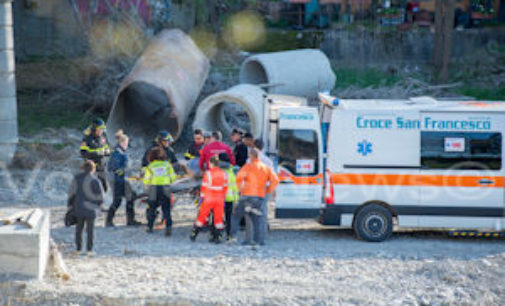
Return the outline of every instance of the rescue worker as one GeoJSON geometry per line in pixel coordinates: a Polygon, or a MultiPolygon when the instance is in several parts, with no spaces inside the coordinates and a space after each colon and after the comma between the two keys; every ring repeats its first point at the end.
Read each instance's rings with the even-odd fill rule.
{"type": "Polygon", "coordinates": [[[230,138],[231,140],[235,145],[233,152],[237,166],[242,167],[246,162],[248,158],[248,149],[246,145],[242,142],[242,138],[245,132],[240,129],[236,128],[235,127],[232,131],[230,138]]]}
{"type": "Polygon", "coordinates": [[[228,155],[224,153],[219,154],[220,168],[227,172],[228,178],[228,187],[225,198],[225,215],[226,237],[227,241],[230,237],[231,229],[231,218],[233,210],[234,205],[236,205],[239,199],[239,193],[238,188],[236,182],[236,176],[234,170],[234,168],[231,164],[228,155]]]}
{"type": "Polygon", "coordinates": [[[185,158],[188,162],[188,166],[189,170],[190,170],[196,174],[199,174],[200,170],[199,167],[199,163],[200,153],[204,145],[204,137],[202,129],[195,129],[193,135],[193,141],[188,148],[185,154],[184,153],[185,158]]]}
{"type": "MultiPolygon", "coordinates": [[[[171,146],[173,144],[174,140],[172,136],[168,131],[162,130],[157,135],[154,139],[152,144],[146,151],[142,159],[142,167],[144,174],[146,169],[146,168],[149,163],[148,159],[149,153],[152,149],[156,147],[160,147],[164,150],[165,154],[165,158],[169,161],[173,168],[176,173],[188,173],[187,169],[184,165],[180,164],[176,156],[174,151],[171,146]]],[[[162,223],[166,223],[166,220],[163,219],[162,223]]]]}
{"type": "Polygon", "coordinates": [[[203,145],[204,147],[210,143],[211,141],[211,139],[212,133],[208,131],[205,131],[203,134],[204,139],[204,143],[203,145]]]}
{"type": "MultiPolygon", "coordinates": [[[[267,166],[273,170],[274,170],[274,164],[272,160],[264,153],[264,144],[263,140],[259,139],[255,139],[253,143],[254,147],[254,148],[258,149],[259,153],[259,160],[266,164],[267,166]]],[[[248,158],[248,162],[250,161],[248,158]]]]}
{"type": "Polygon", "coordinates": [[[224,228],[223,218],[224,210],[224,202],[228,187],[228,177],[225,171],[219,168],[219,160],[217,155],[210,157],[209,164],[209,169],[204,173],[201,188],[201,197],[203,200],[195,223],[190,236],[190,241],[195,241],[198,234],[206,222],[207,218],[212,210],[214,219],[214,227],[211,232],[211,242],[220,243],[222,236],[222,231],[224,228]]]}
{"type": "Polygon", "coordinates": [[[96,174],[102,184],[104,191],[107,193],[108,187],[105,170],[105,157],[110,155],[110,150],[105,133],[106,126],[103,120],[99,118],[95,118],[92,122],[91,126],[86,129],[80,147],[80,153],[83,159],[93,161],[96,166],[96,174]]]}
{"type": "Polygon", "coordinates": [[[216,156],[223,152],[227,154],[230,158],[231,163],[235,166],[235,160],[231,148],[225,143],[221,142],[222,136],[220,132],[214,131],[211,135],[210,142],[204,146],[202,150],[200,159],[199,164],[200,169],[202,172],[209,169],[209,161],[212,156],[216,156]]]}
{"type": "Polygon", "coordinates": [[[160,147],[155,147],[148,153],[148,159],[149,163],[146,168],[144,180],[148,187],[148,204],[147,213],[148,225],[147,232],[152,234],[158,207],[161,206],[164,220],[165,220],[165,236],[171,236],[172,221],[171,214],[170,185],[176,180],[176,175],[170,162],[166,160],[165,151],[160,147]]]}
{"type": "Polygon", "coordinates": [[[165,155],[168,160],[172,165],[174,167],[179,167],[179,163],[174,151],[171,146],[174,140],[171,134],[164,130],[163,130],[158,133],[150,147],[146,150],[144,155],[142,159],[142,167],[146,167],[149,164],[148,159],[149,152],[155,147],[160,146],[165,151],[165,155]]]}
{"type": "Polygon", "coordinates": [[[189,161],[195,158],[199,158],[200,156],[200,152],[204,145],[204,138],[203,131],[200,129],[195,129],[193,135],[193,141],[189,146],[185,154],[184,155],[185,159],[189,161]]]}
{"type": "MultiPolygon", "coordinates": [[[[264,245],[263,231],[260,227],[260,219],[264,210],[262,206],[265,204],[264,197],[268,194],[272,193],[275,189],[279,182],[277,175],[267,166],[259,160],[259,151],[255,148],[249,149],[249,157],[251,161],[245,165],[237,174],[237,183],[241,195],[237,207],[233,210],[231,234],[230,242],[234,242],[236,238],[232,238],[236,235],[239,226],[239,222],[246,213],[252,224],[254,238],[254,242],[260,245],[264,245]]],[[[243,244],[252,244],[247,238],[251,237],[250,233],[246,233],[246,239],[243,244]]],[[[246,231],[250,231],[251,226],[246,226],[246,231]]]]}
{"type": "Polygon", "coordinates": [[[253,135],[249,132],[246,132],[243,137],[243,142],[247,147],[248,148],[253,148],[254,146],[254,139],[253,135]]]}
{"type": "Polygon", "coordinates": [[[113,221],[115,213],[121,204],[124,197],[126,201],[126,206],[127,226],[134,226],[141,225],[141,223],[135,220],[134,203],[135,195],[129,182],[125,178],[128,163],[127,150],[129,142],[129,137],[120,131],[118,131],[115,136],[118,141],[114,151],[110,157],[107,169],[113,176],[113,201],[108,211],[105,226],[108,227],[113,227],[114,225],[113,221]]]}
{"type": "MultiPolygon", "coordinates": [[[[259,221],[259,226],[262,231],[264,240],[267,236],[269,226],[268,223],[268,200],[270,196],[267,194],[264,199],[264,203],[262,205],[262,215],[259,221]]],[[[259,160],[265,164],[268,167],[275,173],[273,161],[263,152],[264,146],[264,142],[259,138],[254,140],[254,146],[259,152],[259,160]]],[[[250,160],[247,161],[250,162],[250,160]]]]}

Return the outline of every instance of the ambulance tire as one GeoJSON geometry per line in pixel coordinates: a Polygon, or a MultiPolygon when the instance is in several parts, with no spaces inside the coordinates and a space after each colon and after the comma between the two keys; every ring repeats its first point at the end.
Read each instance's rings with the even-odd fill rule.
{"type": "Polygon", "coordinates": [[[391,236],[393,228],[393,220],[391,212],[384,206],[377,204],[369,204],[358,211],[355,217],[354,226],[355,233],[360,239],[371,242],[380,242],[386,240],[391,236]]]}

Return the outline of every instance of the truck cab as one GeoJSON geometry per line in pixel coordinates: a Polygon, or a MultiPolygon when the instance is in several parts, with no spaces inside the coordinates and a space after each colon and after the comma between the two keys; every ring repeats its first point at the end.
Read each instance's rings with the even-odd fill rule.
{"type": "Polygon", "coordinates": [[[295,105],[270,101],[268,117],[267,154],[273,159],[275,168],[280,181],[279,185],[276,190],[275,203],[276,207],[275,214],[276,218],[317,218],[322,205],[323,193],[323,176],[324,170],[323,143],[321,131],[319,108],[302,105],[295,105]]]}

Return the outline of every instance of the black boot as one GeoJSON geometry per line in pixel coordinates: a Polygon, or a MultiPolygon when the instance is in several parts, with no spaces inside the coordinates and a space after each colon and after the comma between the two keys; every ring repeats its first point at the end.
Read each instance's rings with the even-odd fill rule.
{"type": "Polygon", "coordinates": [[[134,215],[128,215],[127,218],[127,226],[137,226],[142,225],[142,223],[136,220],[135,221],[134,215]]]}
{"type": "Polygon", "coordinates": [[[194,226],[191,233],[190,238],[191,241],[195,241],[197,236],[198,236],[198,234],[200,230],[200,228],[195,226],[194,226]]]}
{"type": "Polygon", "coordinates": [[[126,211],[127,215],[127,226],[137,226],[142,225],[142,223],[135,220],[135,214],[134,209],[133,202],[129,201],[128,203],[127,201],[127,207],[126,211]]]}
{"type": "Polygon", "coordinates": [[[219,244],[221,243],[222,237],[222,232],[224,232],[220,229],[215,229],[214,232],[215,233],[214,236],[214,243],[219,244]]]}
{"type": "Polygon", "coordinates": [[[173,234],[172,233],[171,227],[167,227],[166,229],[165,227],[165,236],[169,237],[173,234]]]}
{"type": "Polygon", "coordinates": [[[138,226],[142,225],[142,223],[134,219],[132,220],[130,222],[130,219],[127,223],[127,226],[138,226]]]}
{"type": "Polygon", "coordinates": [[[113,227],[115,226],[113,222],[114,214],[115,216],[115,211],[114,207],[110,207],[107,213],[106,221],[105,226],[106,227],[113,227]]]}
{"type": "Polygon", "coordinates": [[[210,227],[209,240],[210,243],[215,243],[216,239],[216,233],[217,235],[216,231],[217,231],[214,227],[210,227]]]}

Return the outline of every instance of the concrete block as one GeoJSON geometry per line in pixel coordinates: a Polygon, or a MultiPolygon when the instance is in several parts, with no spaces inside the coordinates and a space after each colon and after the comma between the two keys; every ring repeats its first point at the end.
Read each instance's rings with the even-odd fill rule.
{"type": "MultiPolygon", "coordinates": [[[[0,274],[6,274],[15,276],[19,278],[33,278],[42,279],[45,272],[49,256],[50,224],[50,215],[49,211],[44,211],[32,229],[24,225],[0,225],[0,274]]],[[[3,218],[21,210],[19,209],[0,209],[0,214],[3,218]]]]}

